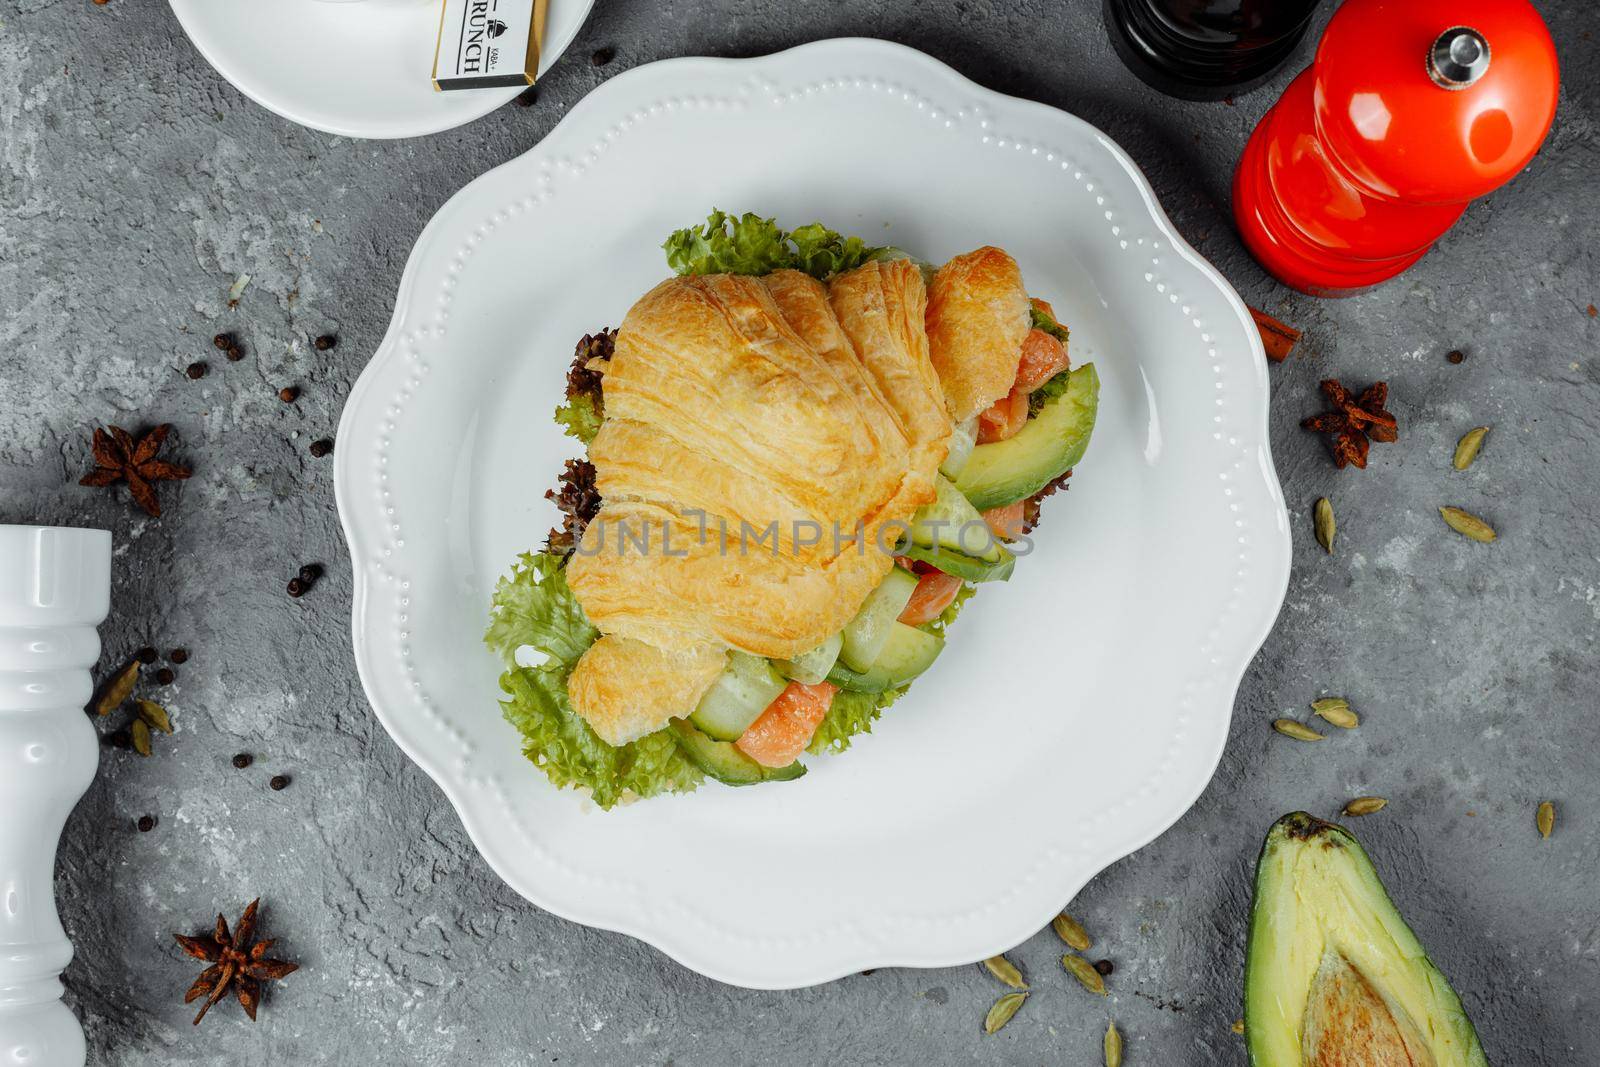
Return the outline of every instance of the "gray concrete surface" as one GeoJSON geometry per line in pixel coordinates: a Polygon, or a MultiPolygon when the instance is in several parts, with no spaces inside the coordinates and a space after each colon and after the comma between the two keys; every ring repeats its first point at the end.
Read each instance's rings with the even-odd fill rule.
{"type": "Polygon", "coordinates": [[[1518,181],[1478,204],[1421,267],[1369,296],[1324,303],[1279,288],[1240,249],[1226,206],[1231,162],[1289,74],[1233,104],[1179,104],[1148,91],[1115,61],[1089,0],[842,0],[834,2],[603,0],[530,109],[511,105],[453,134],[395,143],[363,143],[302,130],[249,103],[206,66],[160,0],[0,0],[0,521],[105,525],[119,546],[108,661],[146,644],[191,651],[164,699],[179,729],[148,759],[107,747],[99,778],[65,830],[59,896],[78,954],[65,978],[97,1065],[371,1064],[1093,1063],[1108,1015],[1126,1032],[1129,1067],[1237,1064],[1243,943],[1253,856],[1271,819],[1299,806],[1329,816],[1351,795],[1386,794],[1392,806],[1356,825],[1418,933],[1456,984],[1496,1065],[1600,1064],[1600,745],[1594,732],[1600,605],[1600,345],[1597,196],[1600,72],[1589,4],[1543,2],[1565,65],[1561,106],[1549,144],[1518,181]],[[1108,1002],[1083,995],[1056,969],[1057,941],[1046,931],[1015,950],[1039,992],[1003,1034],[985,1039],[978,1025],[998,986],[978,968],[879,971],[796,993],[757,993],[717,986],[627,938],[573,926],[526,905],[481,862],[437,788],[402,756],[372,718],[355,678],[347,634],[350,588],[327,462],[308,458],[307,443],[332,432],[348,389],[383,333],[400,270],[417,233],[444,199],[480,172],[527,149],[599,82],[637,64],[681,54],[751,55],[843,33],[887,37],[922,48],[987,86],[1074,110],[1119,140],[1146,170],[1174,222],[1248,299],[1308,331],[1298,355],[1274,371],[1273,448],[1296,526],[1295,572],[1279,623],[1245,678],[1224,762],[1199,804],[1158,841],[1099,876],[1073,905],[1116,966],[1108,1002]],[[304,968],[272,991],[254,1027],[230,1004],[193,1030],[180,996],[197,971],[170,939],[260,895],[283,954],[304,968]],[[77,487],[92,424],[175,424],[174,452],[197,469],[159,522],[141,517],[122,496],[77,487]],[[1363,472],[1333,470],[1321,441],[1297,429],[1323,376],[1390,380],[1403,435],[1363,472]],[[1266,723],[1326,690],[1348,694],[1366,716],[1361,731],[1312,747],[1276,737],[1266,723]],[[1502,539],[1486,548],[1445,532],[1433,509],[1457,503],[1490,517],[1502,539]],[[1308,536],[1311,501],[1327,493],[1338,505],[1339,554],[1325,557],[1308,536]],[[1465,475],[1447,469],[1455,437],[1480,422],[1495,426],[1479,464],[1465,475]],[[283,584],[306,560],[324,563],[328,576],[301,601],[285,597],[283,584]],[[237,331],[248,357],[228,364],[209,343],[218,330],[237,331]],[[1534,804],[1550,797],[1561,813],[1549,842],[1533,831],[1534,804]],[[235,311],[225,293],[240,271],[255,279],[235,311]],[[316,353],[307,339],[332,330],[339,347],[316,353]],[[181,373],[195,359],[212,366],[200,382],[181,373]],[[275,397],[290,382],[304,390],[293,406],[275,397]],[[599,47],[617,49],[609,67],[589,63],[599,47]]]}

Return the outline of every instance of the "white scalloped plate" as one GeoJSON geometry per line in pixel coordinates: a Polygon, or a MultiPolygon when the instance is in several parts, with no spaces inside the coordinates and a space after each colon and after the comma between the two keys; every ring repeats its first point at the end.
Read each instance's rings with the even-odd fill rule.
{"type": "Polygon", "coordinates": [[[951,966],[1005,950],[1039,930],[1097,871],[1157,836],[1194,802],[1219,760],[1239,679],[1273,622],[1287,586],[1291,539],[1266,437],[1268,385],[1261,343],[1238,296],[1174,231],[1133,162],[1101,133],[1067,113],[983,90],[923,54],[881,41],[837,39],[754,60],[679,59],[617,76],[582,102],[537,148],[478,179],[445,205],[422,234],[405,270],[390,332],[353,391],[340,427],[336,490],[355,569],[354,648],[363,684],[385,728],[446,791],[486,860],[527,899],[570,919],[635,935],[712,978],[753,987],[801,987],[875,965],[951,966]],[[1036,550],[1008,583],[983,587],[957,624],[942,659],[847,755],[809,758],[810,774],[795,783],[739,791],[719,786],[603,812],[528,766],[496,705],[497,664],[479,642],[493,583],[518,553],[541,542],[557,515],[541,496],[574,448],[551,421],[576,337],[619,320],[633,300],[666,274],[659,242],[714,207],[763,212],[794,226],[813,219],[938,260],[988,242],[1006,247],[1071,328],[1074,361],[1094,360],[1103,381],[1098,429],[1068,492],[1048,501],[1036,550]]]}
{"type": "MultiPolygon", "coordinates": [[[[432,134],[473,121],[520,94],[521,86],[441,92],[432,89],[431,76],[440,16],[439,0],[168,0],[176,16],[200,54],[236,88],[272,112],[303,125],[337,135],[367,138],[395,138],[432,134]]],[[[542,76],[569,45],[592,7],[593,0],[551,0],[539,70],[542,76]]]]}

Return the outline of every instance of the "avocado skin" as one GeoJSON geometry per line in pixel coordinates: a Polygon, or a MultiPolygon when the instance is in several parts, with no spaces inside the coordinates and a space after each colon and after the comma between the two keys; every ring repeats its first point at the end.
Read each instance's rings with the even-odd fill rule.
{"type": "Polygon", "coordinates": [[[1045,402],[1038,414],[1030,418],[1018,434],[1006,440],[975,446],[955,483],[979,512],[1003,507],[1032,496],[1073,467],[1084,457],[1092,434],[1098,408],[1099,378],[1092,362],[1070,370],[1067,391],[1045,402]]]}
{"type": "MultiPolygon", "coordinates": [[[[1286,1058],[1269,1045],[1268,1032],[1276,1020],[1254,1017],[1253,1004],[1273,1002],[1275,992],[1289,988],[1288,983],[1303,981],[1310,987],[1315,974],[1287,974],[1285,961],[1272,958],[1264,943],[1283,936],[1284,928],[1300,915],[1286,916],[1283,906],[1301,907],[1300,882],[1284,886],[1277,885],[1276,860],[1287,849],[1337,849],[1341,859],[1359,879],[1368,895],[1365,904],[1388,921],[1395,936],[1410,943],[1397,945],[1407,959],[1394,970],[1404,974],[1408,961],[1435,996],[1434,1007],[1441,1010],[1415,1022],[1420,1029],[1454,1034],[1461,1046],[1449,1057],[1436,1057],[1436,1067],[1489,1067],[1479,1039],[1449,981],[1430,960],[1390,898],[1367,854],[1350,830],[1298,810],[1280,818],[1269,830],[1258,858],[1246,951],[1244,1006],[1247,1047],[1250,1067],[1304,1067],[1303,1055],[1286,1058]],[[1264,996],[1253,996],[1258,987],[1264,996]]],[[[1303,1020],[1296,1020],[1297,1053],[1304,1038],[1303,1020]]]]}

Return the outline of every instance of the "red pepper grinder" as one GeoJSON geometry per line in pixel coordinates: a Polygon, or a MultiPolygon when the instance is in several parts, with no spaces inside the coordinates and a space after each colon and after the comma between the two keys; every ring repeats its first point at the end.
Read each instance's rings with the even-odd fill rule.
{"type": "Polygon", "coordinates": [[[1346,0],[1327,26],[1311,67],[1298,76],[1256,127],[1240,160],[1233,185],[1233,208],[1243,239],[1257,259],[1283,283],[1318,297],[1350,295],[1389,279],[1418,261],[1463,213],[1468,202],[1506,183],[1532,159],[1552,123],[1560,81],[1554,43],[1529,0],[1346,0]]]}

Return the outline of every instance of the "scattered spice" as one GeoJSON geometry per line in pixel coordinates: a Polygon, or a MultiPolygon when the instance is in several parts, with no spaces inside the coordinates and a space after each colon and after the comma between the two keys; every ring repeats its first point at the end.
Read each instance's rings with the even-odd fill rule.
{"type": "Polygon", "coordinates": [[[1593,318],[1600,314],[1600,310],[1592,303],[1587,306],[1586,311],[1589,317],[1593,318]]]}
{"type": "Polygon", "coordinates": [[[1083,926],[1064,912],[1057,915],[1052,921],[1052,927],[1059,938],[1070,947],[1080,952],[1088,951],[1092,946],[1092,940],[1083,926]]]}
{"type": "Polygon", "coordinates": [[[219,333],[213,337],[213,344],[216,349],[220,351],[226,352],[236,347],[235,341],[232,333],[219,333]]]}
{"type": "Polygon", "coordinates": [[[1462,471],[1468,469],[1476,459],[1485,438],[1490,428],[1486,426],[1480,426],[1470,430],[1460,438],[1453,454],[1452,463],[1455,470],[1462,471]]]}
{"type": "Polygon", "coordinates": [[[140,674],[141,658],[135,657],[105,684],[93,705],[93,710],[97,716],[103,717],[122,705],[131,694],[140,674]]]}
{"type": "Polygon", "coordinates": [[[1110,1021],[1103,1038],[1103,1049],[1104,1067],[1121,1067],[1123,1060],[1123,1043],[1122,1038],[1115,1025],[1114,1021],[1110,1021]]]}
{"type": "Polygon", "coordinates": [[[149,725],[142,719],[136,719],[130,724],[129,733],[133,749],[142,757],[148,757],[152,755],[151,735],[149,725]]]}
{"type": "Polygon", "coordinates": [[[615,55],[614,49],[608,47],[599,49],[592,53],[591,58],[592,65],[596,67],[602,67],[610,63],[613,59],[615,55]]]}
{"type": "Polygon", "coordinates": [[[1447,353],[1447,361],[1454,365],[1458,365],[1462,363],[1466,357],[1462,350],[1456,349],[1447,353]]]}
{"type": "Polygon", "coordinates": [[[983,960],[983,965],[992,975],[1005,984],[1015,989],[1024,990],[1028,988],[1027,984],[1018,968],[1002,954],[983,960]]]}
{"type": "Polygon", "coordinates": [[[288,776],[281,774],[272,777],[269,781],[269,787],[274,791],[281,791],[289,785],[291,780],[288,776]]]}
{"type": "Polygon", "coordinates": [[[283,403],[288,404],[292,403],[299,398],[300,392],[298,388],[294,386],[285,386],[279,390],[278,394],[279,398],[283,403]]]}
{"type": "Polygon", "coordinates": [[[323,569],[320,564],[313,563],[309,563],[302,566],[298,573],[298,577],[304,582],[308,583],[313,583],[319,579],[323,573],[323,569]]]}
{"type": "Polygon", "coordinates": [[[1539,803],[1536,813],[1536,826],[1542,839],[1548,839],[1553,831],[1555,820],[1555,809],[1553,803],[1549,801],[1539,803]]]}
{"type": "Polygon", "coordinates": [[[536,87],[530,87],[515,98],[515,104],[520,107],[525,108],[532,107],[536,102],[538,97],[536,87]]]}
{"type": "Polygon", "coordinates": [[[171,668],[163,667],[157,671],[155,677],[158,684],[162,686],[167,686],[172,684],[176,678],[176,673],[171,668]]]}
{"type": "Polygon", "coordinates": [[[127,728],[122,728],[114,732],[105,738],[107,744],[113,747],[125,750],[132,748],[131,734],[127,728]]]}
{"type": "Polygon", "coordinates": [[[1080,956],[1069,954],[1062,957],[1063,967],[1076,978],[1085,989],[1100,996],[1107,996],[1107,990],[1102,976],[1089,962],[1080,956]]]}
{"type": "Polygon", "coordinates": [[[154,483],[165,480],[186,480],[192,475],[189,468],[169,463],[158,458],[158,454],[172,428],[170,424],[162,424],[142,436],[136,444],[128,432],[117,426],[95,430],[92,447],[97,466],[80,479],[79,485],[95,487],[109,486],[121,481],[127,481],[133,500],[152,517],[160,517],[161,511],[154,483]]]}
{"type": "Polygon", "coordinates": [[[1343,807],[1343,815],[1357,817],[1373,814],[1385,808],[1388,802],[1385,798],[1372,796],[1354,798],[1343,807]]]}
{"type": "Polygon", "coordinates": [[[1397,420],[1386,409],[1389,385],[1381,381],[1372,384],[1356,398],[1336,379],[1325,379],[1319,385],[1334,410],[1305,419],[1301,424],[1305,429],[1333,436],[1332,452],[1336,467],[1341,469],[1351,464],[1362,470],[1366,467],[1369,442],[1391,443],[1398,438],[1397,420]]]}
{"type": "Polygon", "coordinates": [[[1112,974],[1114,970],[1114,964],[1108,959],[1101,959],[1094,962],[1093,966],[1097,972],[1103,976],[1108,976],[1112,974]]]}
{"type": "Polygon", "coordinates": [[[332,452],[334,447],[333,440],[324,438],[326,439],[320,439],[312,443],[309,448],[310,455],[316,458],[321,458],[326,456],[332,452]]]}
{"type": "Polygon", "coordinates": [[[1231,1024],[1230,1029],[1234,1034],[1241,1035],[1245,1034],[1245,1022],[1242,1018],[1236,1020],[1231,1024]]]}
{"type": "Polygon", "coordinates": [[[1261,336],[1267,357],[1276,362],[1284,362],[1302,335],[1300,331],[1253,307],[1249,311],[1261,336]]]}
{"type": "Polygon", "coordinates": [[[163,706],[153,701],[141,698],[135,702],[138,718],[151,729],[157,730],[168,735],[173,735],[174,731],[168,712],[163,706]]]}
{"type": "Polygon", "coordinates": [[[146,646],[135,653],[135,658],[142,664],[148,665],[154,662],[158,657],[157,651],[152,647],[146,646]]]}
{"type": "Polygon", "coordinates": [[[1478,542],[1487,543],[1495,541],[1497,535],[1489,524],[1477,516],[1455,507],[1440,507],[1439,510],[1444,522],[1454,530],[1462,535],[1478,542]]]}
{"type": "Polygon", "coordinates": [[[139,832],[144,833],[150,832],[156,826],[156,820],[150,815],[146,814],[139,818],[136,825],[139,832]]]}
{"type": "Polygon", "coordinates": [[[1335,726],[1345,729],[1356,729],[1360,722],[1358,714],[1351,709],[1347,700],[1343,698],[1323,698],[1310,703],[1313,712],[1335,726]]]}
{"type": "Polygon", "coordinates": [[[1337,528],[1331,503],[1325,496],[1317,500],[1314,507],[1314,530],[1317,541],[1325,550],[1327,554],[1332,555],[1337,528]]]}
{"type": "Polygon", "coordinates": [[[292,598],[300,598],[308,589],[310,585],[297,576],[289,580],[286,589],[287,594],[292,598]]]}
{"type": "Polygon", "coordinates": [[[1277,732],[1296,740],[1310,742],[1325,740],[1324,735],[1297,721],[1286,718],[1280,718],[1273,721],[1272,726],[1277,732]]]}
{"type": "Polygon", "coordinates": [[[330,334],[326,334],[317,336],[313,342],[314,348],[318,351],[328,351],[336,347],[338,343],[338,339],[336,335],[330,334]]]}
{"type": "Polygon", "coordinates": [[[274,940],[255,941],[258,910],[260,902],[258,898],[249,904],[231,934],[224,916],[218,914],[213,934],[191,938],[180,934],[174,935],[179,945],[192,957],[213,964],[198,977],[185,996],[185,1004],[205,996],[205,1002],[194,1020],[196,1026],[210,1009],[231,989],[250,1020],[255,1021],[260,1000],[262,981],[281,979],[298,969],[298,965],[266,957],[265,953],[274,940]]]}
{"type": "Polygon", "coordinates": [[[192,380],[198,380],[206,376],[209,369],[207,364],[201,360],[190,364],[187,368],[185,372],[188,378],[192,380]]]}
{"type": "Polygon", "coordinates": [[[229,289],[227,307],[236,308],[245,290],[251,282],[251,275],[245,273],[239,275],[229,289]]]}
{"type": "Polygon", "coordinates": [[[237,769],[246,769],[252,764],[253,758],[250,754],[241,752],[232,756],[232,766],[237,769]]]}
{"type": "Polygon", "coordinates": [[[173,664],[182,665],[188,660],[188,651],[182,647],[171,650],[168,657],[173,664]]]}
{"type": "Polygon", "coordinates": [[[1026,1000],[1029,994],[1025,992],[1014,992],[1002,996],[993,1004],[987,1013],[984,1022],[984,1030],[987,1035],[993,1035],[1011,1021],[1026,1000]]]}

